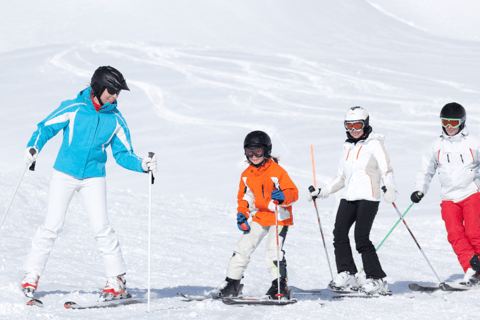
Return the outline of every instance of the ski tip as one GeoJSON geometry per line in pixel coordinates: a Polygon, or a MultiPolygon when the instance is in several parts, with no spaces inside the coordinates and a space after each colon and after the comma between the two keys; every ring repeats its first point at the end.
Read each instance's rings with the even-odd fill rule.
{"type": "Polygon", "coordinates": [[[64,307],[67,309],[74,309],[78,306],[75,302],[69,301],[64,303],[64,307]]]}
{"type": "Polygon", "coordinates": [[[466,288],[461,288],[453,287],[443,282],[439,284],[439,287],[444,291],[467,291],[470,289],[466,288]]]}
{"type": "Polygon", "coordinates": [[[33,299],[29,300],[26,304],[28,306],[35,306],[43,308],[43,302],[37,299],[33,299]]]}

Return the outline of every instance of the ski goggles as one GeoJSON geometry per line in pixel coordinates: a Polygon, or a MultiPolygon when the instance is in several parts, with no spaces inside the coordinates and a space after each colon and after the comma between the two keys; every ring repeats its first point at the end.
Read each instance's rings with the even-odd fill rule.
{"type": "Polygon", "coordinates": [[[356,121],[354,122],[345,122],[344,124],[347,131],[351,132],[355,130],[357,132],[361,131],[364,127],[364,122],[362,121],[356,121]]]}
{"type": "Polygon", "coordinates": [[[246,148],[245,149],[245,155],[249,158],[253,157],[254,156],[258,158],[263,157],[265,152],[263,147],[248,147],[246,148]]]}
{"type": "Polygon", "coordinates": [[[114,88],[110,87],[106,87],[107,90],[110,95],[115,95],[116,93],[117,97],[120,93],[121,89],[118,89],[118,90],[114,88]]]}
{"type": "Polygon", "coordinates": [[[442,126],[446,128],[446,127],[450,126],[452,128],[457,128],[464,122],[464,118],[460,119],[455,119],[441,118],[442,126]]]}

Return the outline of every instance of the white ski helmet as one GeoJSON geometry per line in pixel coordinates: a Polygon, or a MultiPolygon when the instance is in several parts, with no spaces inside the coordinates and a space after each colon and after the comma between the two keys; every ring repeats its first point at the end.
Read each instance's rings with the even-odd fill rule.
{"type": "Polygon", "coordinates": [[[347,111],[344,122],[345,126],[345,127],[348,131],[346,124],[349,123],[359,122],[363,122],[364,125],[363,125],[362,129],[368,128],[369,124],[369,115],[367,111],[361,107],[360,106],[356,106],[351,108],[347,111]]]}

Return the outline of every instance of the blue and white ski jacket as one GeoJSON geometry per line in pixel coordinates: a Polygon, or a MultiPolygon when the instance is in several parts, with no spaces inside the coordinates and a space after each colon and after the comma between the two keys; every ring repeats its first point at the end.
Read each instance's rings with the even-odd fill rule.
{"type": "Polygon", "coordinates": [[[53,138],[63,128],[63,141],[53,168],[79,179],[106,176],[105,165],[107,159],[106,148],[111,145],[113,155],[117,163],[127,169],[142,172],[142,159],[135,155],[131,144],[130,133],[125,120],[117,108],[116,100],[114,104],[106,103],[101,110],[97,112],[90,98],[91,88],[87,88],[78,94],[76,99],[63,101],[57,109],[44,120],[38,124],[37,129],[28,143],[27,147],[34,147],[40,152],[49,139],[53,138]]]}

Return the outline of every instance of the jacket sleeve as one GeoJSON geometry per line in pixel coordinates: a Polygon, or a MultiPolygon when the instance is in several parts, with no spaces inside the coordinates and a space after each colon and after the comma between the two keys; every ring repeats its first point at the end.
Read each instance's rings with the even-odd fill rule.
{"type": "Polygon", "coordinates": [[[247,177],[242,176],[241,180],[240,181],[239,189],[237,197],[238,206],[237,211],[237,213],[244,213],[248,220],[249,217],[250,209],[254,207],[254,202],[255,198],[252,191],[250,189],[247,185],[246,183],[247,177]]]}
{"type": "Polygon", "coordinates": [[[398,190],[395,183],[393,169],[391,166],[389,156],[383,141],[378,139],[378,146],[374,150],[374,156],[377,162],[384,185],[390,184],[394,186],[396,190],[398,190]]]}
{"type": "Polygon", "coordinates": [[[334,193],[342,189],[345,185],[345,176],[343,168],[343,160],[344,162],[343,155],[340,158],[339,164],[338,166],[337,173],[336,177],[332,181],[321,189],[326,188],[329,194],[334,193]]]}
{"type": "Polygon", "coordinates": [[[282,172],[281,172],[279,181],[278,182],[281,189],[285,196],[285,200],[283,202],[280,206],[282,207],[286,207],[290,206],[295,202],[298,200],[298,190],[296,186],[291,179],[286,171],[282,168],[282,172]]]}
{"type": "Polygon", "coordinates": [[[133,150],[129,130],[125,120],[118,111],[115,113],[117,117],[117,125],[113,136],[111,142],[111,146],[113,155],[117,163],[121,166],[132,171],[143,172],[142,165],[142,159],[136,155],[133,150]]]}
{"type": "Polygon", "coordinates": [[[423,155],[422,158],[421,166],[416,176],[415,191],[420,191],[425,194],[428,192],[429,186],[438,166],[439,166],[438,158],[440,150],[435,150],[435,141],[423,155]]]}
{"type": "MultiPolygon", "coordinates": [[[[37,130],[33,134],[27,145],[27,148],[34,147],[40,152],[43,148],[46,143],[52,138],[61,130],[67,128],[70,124],[73,126],[76,113],[80,107],[78,105],[74,106],[63,104],[53,112],[45,119],[37,125],[37,130]]],[[[70,131],[70,134],[73,134],[73,127],[70,131]]]]}

